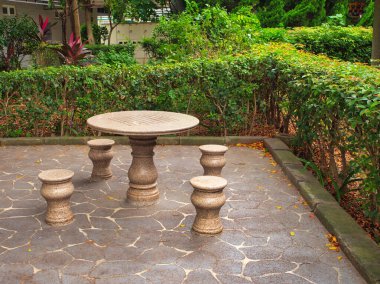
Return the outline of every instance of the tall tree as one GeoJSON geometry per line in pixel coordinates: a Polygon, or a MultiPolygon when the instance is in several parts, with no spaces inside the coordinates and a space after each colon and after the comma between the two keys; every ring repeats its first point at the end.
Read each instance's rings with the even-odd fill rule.
{"type": "Polygon", "coordinates": [[[92,26],[92,7],[91,0],[84,0],[85,19],[86,28],[87,34],[88,43],[91,44],[95,44],[95,41],[92,26]]]}
{"type": "Polygon", "coordinates": [[[380,67],[380,0],[375,0],[374,6],[374,10],[373,31],[372,52],[371,61],[371,65],[378,67],[380,67]]]}
{"type": "Polygon", "coordinates": [[[79,7],[78,0],[70,0],[72,5],[72,13],[73,21],[72,30],[76,38],[81,38],[80,29],[80,24],[79,7]]]}

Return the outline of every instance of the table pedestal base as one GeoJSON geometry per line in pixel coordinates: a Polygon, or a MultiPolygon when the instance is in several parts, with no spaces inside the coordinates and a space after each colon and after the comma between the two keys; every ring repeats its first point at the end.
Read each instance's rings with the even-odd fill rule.
{"type": "Polygon", "coordinates": [[[133,136],[129,137],[132,150],[132,163],[128,172],[129,182],[129,188],[127,192],[127,199],[129,203],[138,206],[144,206],[151,205],[157,202],[159,198],[159,192],[157,186],[157,180],[158,174],[153,159],[154,153],[153,149],[156,144],[157,137],[133,136]]]}

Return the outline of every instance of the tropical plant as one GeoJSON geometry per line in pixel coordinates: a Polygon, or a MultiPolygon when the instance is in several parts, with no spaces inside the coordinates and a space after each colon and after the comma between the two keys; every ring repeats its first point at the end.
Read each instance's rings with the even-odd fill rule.
{"type": "Polygon", "coordinates": [[[78,65],[82,59],[83,59],[88,55],[88,51],[83,49],[85,44],[86,43],[82,43],[80,38],[75,38],[74,33],[71,33],[68,43],[63,45],[60,49],[57,50],[66,64],[69,65],[78,65]]]}

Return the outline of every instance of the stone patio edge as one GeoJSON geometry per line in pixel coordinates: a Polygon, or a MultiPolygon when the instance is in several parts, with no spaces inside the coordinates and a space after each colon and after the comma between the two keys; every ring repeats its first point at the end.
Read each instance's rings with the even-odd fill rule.
{"type": "Polygon", "coordinates": [[[380,248],[339,204],[335,200],[333,196],[328,192],[325,189],[311,173],[305,170],[298,158],[293,154],[286,144],[278,138],[268,138],[264,140],[264,144],[275,160],[281,167],[284,172],[300,192],[315,214],[328,231],[336,236],[342,249],[350,260],[358,270],[368,283],[380,283],[380,248]]]}
{"type": "MultiPolygon", "coordinates": [[[[98,138],[106,138],[115,140],[116,144],[129,145],[129,139],[125,136],[100,136],[92,137],[88,136],[80,137],[73,137],[65,136],[63,137],[32,137],[10,138],[0,138],[0,146],[24,146],[47,145],[86,145],[87,141],[98,138]]],[[[267,137],[259,136],[228,136],[224,137],[204,136],[159,136],[157,142],[158,145],[192,145],[215,144],[222,144],[231,145],[239,143],[252,143],[262,141],[267,137]]]]}

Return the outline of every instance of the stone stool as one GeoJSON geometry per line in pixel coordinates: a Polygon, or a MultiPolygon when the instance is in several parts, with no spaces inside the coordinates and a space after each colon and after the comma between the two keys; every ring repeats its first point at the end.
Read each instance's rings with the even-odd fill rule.
{"type": "Polygon", "coordinates": [[[222,190],[227,186],[227,182],[224,178],[213,176],[199,176],[191,179],[190,182],[194,189],[194,190],[191,196],[191,202],[195,207],[197,213],[192,228],[195,231],[202,234],[217,234],[223,231],[223,227],[219,215],[221,207],[225,204],[226,198],[222,190]]]}
{"type": "Polygon", "coordinates": [[[70,205],[70,198],[74,190],[74,187],[71,181],[74,174],[72,171],[64,169],[54,169],[41,172],[37,177],[42,181],[41,194],[47,201],[47,207],[45,220],[47,224],[54,226],[59,226],[66,225],[72,222],[74,218],[70,205]]]}
{"type": "Polygon", "coordinates": [[[113,152],[111,148],[114,145],[115,141],[108,139],[94,139],[96,140],[91,140],[87,142],[87,143],[90,148],[90,150],[88,155],[91,160],[93,164],[93,168],[92,172],[91,179],[94,180],[108,179],[112,177],[112,173],[110,168],[110,164],[113,157],[113,152]]]}
{"type": "Polygon", "coordinates": [[[221,176],[221,172],[226,163],[226,160],[224,156],[225,153],[228,149],[228,147],[220,145],[203,145],[199,147],[199,148],[202,153],[202,155],[200,161],[201,164],[204,169],[204,175],[217,176],[221,176]]]}

